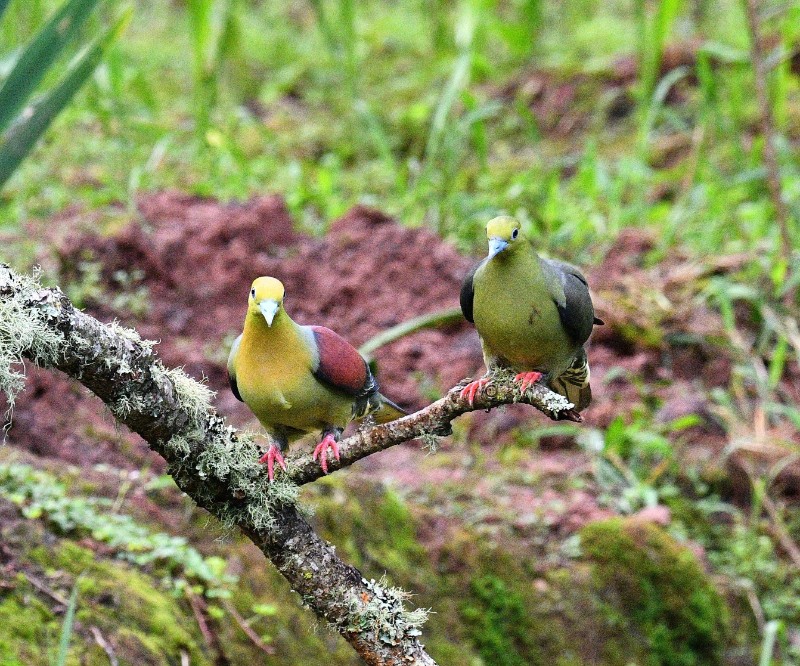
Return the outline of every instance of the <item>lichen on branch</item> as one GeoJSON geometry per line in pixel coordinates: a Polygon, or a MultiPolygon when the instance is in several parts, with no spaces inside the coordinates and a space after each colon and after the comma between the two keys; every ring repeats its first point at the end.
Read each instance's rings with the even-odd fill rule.
{"type": "MultiPolygon", "coordinates": [[[[407,592],[364,579],[358,570],[337,558],[333,547],[315,533],[295,505],[299,486],[323,475],[309,454],[291,460],[288,473],[270,484],[259,460],[260,452],[252,434],[234,431],[211,406],[213,392],[178,369],[166,369],[154,351],[154,343],[141,340],[136,332],[113,323],[108,326],[75,309],[59,288],[42,288],[35,276],[22,276],[0,263],[0,388],[9,398],[10,405],[24,384],[23,358],[63,372],[89,388],[104,401],[118,420],[140,435],[166,461],[177,486],[202,507],[228,525],[237,527],[262,550],[316,615],[339,632],[368,664],[436,664],[418,640],[427,611],[406,609],[407,592]]],[[[566,399],[538,384],[522,394],[508,373],[499,372],[470,405],[456,386],[443,398],[416,413],[388,424],[365,427],[341,443],[341,460],[330,465],[335,470],[391,446],[417,438],[427,441],[449,433],[452,420],[465,412],[518,402],[528,403],[549,414],[579,419],[566,399]]]]}
{"type": "Polygon", "coordinates": [[[211,392],[182,372],[165,368],[150,343],[140,340],[136,333],[114,324],[108,326],[75,309],[59,288],[43,289],[35,277],[20,276],[5,265],[0,265],[0,389],[7,394],[11,403],[24,384],[23,358],[68,374],[98,395],[120,421],[139,434],[165,459],[177,486],[198,504],[229,525],[235,525],[261,549],[318,617],[336,629],[368,664],[436,664],[418,640],[422,612],[405,609],[402,593],[378,594],[378,589],[371,589],[358,571],[338,558],[333,547],[315,533],[294,504],[298,487],[287,480],[270,484],[258,462],[259,452],[252,436],[236,432],[210,407],[211,392]],[[375,632],[373,607],[380,604],[382,632],[375,632]],[[352,602],[356,598],[364,601],[365,609],[352,602]],[[371,622],[363,621],[368,610],[371,622]]]}

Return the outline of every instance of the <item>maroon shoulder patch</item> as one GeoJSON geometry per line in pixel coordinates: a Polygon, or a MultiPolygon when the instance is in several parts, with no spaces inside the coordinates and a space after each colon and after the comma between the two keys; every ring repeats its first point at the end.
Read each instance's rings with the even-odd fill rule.
{"type": "Polygon", "coordinates": [[[311,326],[318,349],[319,357],[319,365],[314,372],[315,377],[321,381],[346,393],[357,394],[363,391],[370,382],[370,378],[368,368],[364,360],[355,348],[335,332],[325,327],[319,326],[311,326]]]}

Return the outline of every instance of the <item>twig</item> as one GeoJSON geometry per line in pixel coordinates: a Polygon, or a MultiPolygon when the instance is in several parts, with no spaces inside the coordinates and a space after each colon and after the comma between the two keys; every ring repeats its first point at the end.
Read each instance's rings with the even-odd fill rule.
{"type": "Polygon", "coordinates": [[[206,644],[211,651],[218,656],[221,653],[218,640],[216,636],[211,630],[206,619],[205,614],[206,608],[204,602],[187,586],[185,589],[185,595],[188,599],[199,628],[206,644]]]}
{"type": "Polygon", "coordinates": [[[800,548],[794,541],[784,525],[774,501],[765,493],[762,499],[762,503],[766,512],[772,523],[773,531],[780,544],[792,561],[796,568],[800,571],[800,548]]]}
{"type": "Polygon", "coordinates": [[[407,335],[423,329],[436,327],[463,321],[463,316],[460,308],[450,308],[418,316],[381,332],[366,342],[359,348],[359,352],[369,359],[376,350],[407,335]]]}
{"type": "Polygon", "coordinates": [[[221,519],[237,526],[268,557],[306,604],[326,624],[340,633],[368,665],[381,666],[404,664],[436,666],[419,639],[420,614],[406,609],[399,595],[365,580],[358,570],[339,559],[333,546],[317,535],[287,495],[278,495],[269,485],[258,462],[256,445],[243,438],[208,406],[207,391],[191,379],[164,367],[150,344],[141,341],[134,332],[103,324],[75,308],[59,289],[43,289],[32,279],[19,276],[8,267],[0,264],[0,305],[17,318],[0,329],[0,362],[12,364],[25,357],[77,379],[109,405],[119,420],[141,436],[165,461],[178,487],[199,505],[221,519]],[[365,608],[373,603],[381,605],[380,621],[364,623],[365,608]],[[383,640],[387,630],[393,636],[391,643],[383,640]]]}
{"type": "Polygon", "coordinates": [[[766,623],[766,618],[763,609],[756,593],[751,582],[751,584],[744,586],[745,593],[757,624],[760,633],[763,634],[766,623]]]}
{"type": "Polygon", "coordinates": [[[67,607],[69,603],[67,599],[47,586],[47,585],[34,576],[22,570],[23,575],[32,586],[52,599],[61,605],[67,607]]]}
{"type": "Polygon", "coordinates": [[[257,648],[269,655],[275,654],[275,648],[266,644],[256,632],[252,628],[241,615],[231,601],[227,599],[223,601],[225,607],[228,612],[234,619],[242,630],[257,648]]]}
{"type": "Polygon", "coordinates": [[[111,666],[118,666],[118,660],[112,647],[104,637],[98,627],[94,626],[90,626],[89,629],[93,636],[95,641],[107,655],[111,666]]]}
{"type": "Polygon", "coordinates": [[[767,175],[767,183],[780,231],[783,259],[791,266],[792,250],[788,208],[782,196],[779,167],[775,145],[776,134],[773,115],[766,86],[769,72],[762,48],[761,29],[758,0],[745,0],[745,4],[751,47],[751,58],[755,76],[756,99],[758,104],[760,129],[764,142],[763,157],[767,175]]]}
{"type": "MultiPolygon", "coordinates": [[[[571,409],[572,405],[564,398],[540,384],[535,384],[522,395],[517,385],[508,378],[498,376],[476,395],[473,406],[460,396],[462,386],[467,380],[452,388],[446,396],[417,412],[392,422],[364,429],[345,439],[339,445],[340,459],[327,462],[329,472],[348,466],[365,457],[398,444],[412,440],[427,434],[447,436],[451,433],[450,424],[457,417],[469,411],[482,410],[519,402],[531,405],[546,413],[555,414],[569,420],[580,421],[581,417],[571,409]]],[[[324,476],[319,463],[313,460],[311,454],[303,454],[287,461],[289,479],[300,486],[324,476]]]]}

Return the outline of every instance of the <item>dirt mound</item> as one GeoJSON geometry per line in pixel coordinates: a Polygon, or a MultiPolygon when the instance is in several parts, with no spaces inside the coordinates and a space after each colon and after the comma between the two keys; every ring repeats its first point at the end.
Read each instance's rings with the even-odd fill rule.
{"type": "MultiPolygon", "coordinates": [[[[151,451],[144,442],[117,424],[113,416],[89,390],[66,378],[51,371],[29,368],[25,390],[18,396],[11,427],[6,436],[9,442],[41,457],[59,460],[72,465],[88,467],[98,464],[109,464],[118,467],[152,468],[161,472],[165,467],[163,459],[151,451]]],[[[5,403],[0,399],[0,410],[5,410],[5,403]]]]}
{"type": "MultiPolygon", "coordinates": [[[[588,130],[598,112],[604,114],[606,123],[613,124],[628,118],[636,110],[635,86],[638,82],[641,68],[638,58],[632,55],[620,58],[611,64],[606,70],[588,73],[580,72],[566,75],[553,70],[541,69],[523,70],[498,91],[498,96],[506,100],[519,99],[528,106],[540,130],[553,137],[568,137],[588,130]],[[603,100],[601,104],[597,104],[598,99],[603,100]]],[[[679,68],[686,68],[690,73],[696,64],[698,51],[703,43],[695,40],[667,45],[662,55],[658,80],[679,68]]],[[[689,99],[688,88],[696,84],[696,78],[688,75],[671,86],[665,101],[669,104],[683,104],[689,99]]],[[[678,153],[685,154],[687,146],[680,145],[678,153]]]]}
{"type": "MultiPolygon", "coordinates": [[[[143,336],[161,340],[159,351],[167,364],[182,365],[194,376],[205,375],[213,388],[220,391],[219,405],[222,410],[246,413],[229,393],[224,368],[226,345],[241,330],[249,284],[258,275],[273,275],[285,282],[287,310],[297,322],[328,325],[357,346],[386,328],[420,314],[458,305],[459,282],[472,263],[427,230],[402,228],[380,212],[359,206],[335,223],[323,240],[295,234],[289,214],[280,197],[259,198],[247,204],[224,205],[193,197],[164,193],[145,198],[139,206],[146,222],[130,225],[109,238],[90,234],[73,235],[59,250],[62,273],[67,280],[80,274],[81,262],[95,261],[102,267],[103,283],[117,292],[122,281],[130,290],[132,282],[119,276],[136,268],[135,286],[147,287],[150,306],[146,314],[138,318],[97,301],[88,309],[104,318],[118,317],[138,329],[143,336]]],[[[379,378],[386,393],[406,407],[420,407],[427,401],[420,388],[420,377],[443,389],[476,370],[480,363],[479,345],[466,324],[443,331],[425,331],[380,350],[376,356],[379,378]]]]}
{"type": "MultiPolygon", "coordinates": [[[[138,206],[143,219],[101,236],[94,229],[65,235],[56,249],[62,284],[78,284],[92,274],[102,287],[99,295],[89,290],[85,308],[102,319],[118,318],[148,338],[160,340],[159,351],[166,364],[185,366],[190,375],[204,376],[218,393],[217,407],[239,424],[252,422],[252,414],[228,391],[225,364],[228,346],[241,327],[249,285],[258,275],[274,275],[286,283],[288,312],[299,322],[328,325],[357,345],[386,328],[423,313],[457,306],[461,279],[473,262],[428,230],[404,228],[379,211],[359,206],[334,223],[323,239],[298,234],[280,196],[258,198],[244,204],[221,204],[212,200],[166,192],[144,197],[138,206]],[[129,308],[130,296],[144,290],[146,308],[129,308]]],[[[623,233],[602,267],[588,271],[599,313],[609,324],[596,330],[590,351],[596,400],[586,414],[588,426],[602,426],[646,403],[659,403],[665,422],[688,413],[709,414],[705,388],[725,382],[730,368],[700,344],[671,345],[669,337],[674,331],[704,333],[720,325],[714,315],[696,304],[681,306],[682,290],[705,269],[680,260],[645,267],[652,240],[640,230],[623,233]],[[667,309],[662,298],[674,301],[667,309]]],[[[115,431],[111,418],[84,391],[63,380],[35,372],[25,394],[20,397],[10,440],[43,454],[77,463],[160,464],[134,436],[115,431]]],[[[378,375],[384,391],[406,408],[419,408],[461,379],[483,371],[479,343],[473,328],[465,323],[438,330],[421,331],[377,351],[378,375]]],[[[469,423],[473,439],[494,446],[523,422],[543,419],[539,413],[520,405],[471,417],[469,423]]],[[[700,439],[720,439],[711,416],[694,433],[700,439]]],[[[543,440],[543,449],[572,445],[562,436],[543,440]]],[[[368,469],[377,469],[392,459],[364,462],[368,469]]]]}

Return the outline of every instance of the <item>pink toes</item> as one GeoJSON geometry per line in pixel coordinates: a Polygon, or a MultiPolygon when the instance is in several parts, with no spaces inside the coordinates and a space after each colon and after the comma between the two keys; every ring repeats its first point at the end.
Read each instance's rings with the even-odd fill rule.
{"type": "Polygon", "coordinates": [[[474,400],[478,392],[492,380],[486,376],[482,378],[471,382],[463,388],[460,394],[461,399],[466,399],[471,408],[474,406],[474,400]]]}
{"type": "Polygon", "coordinates": [[[516,375],[513,381],[520,383],[520,389],[523,394],[536,382],[542,377],[542,373],[534,371],[529,372],[523,372],[516,375]]]}
{"type": "Polygon", "coordinates": [[[326,475],[328,471],[328,447],[332,450],[334,456],[337,462],[340,458],[338,443],[333,435],[328,432],[314,450],[312,458],[315,460],[319,457],[320,464],[322,469],[326,475]]]}
{"type": "Polygon", "coordinates": [[[261,464],[267,463],[268,477],[271,483],[274,479],[274,463],[277,462],[284,472],[287,470],[286,464],[279,448],[275,444],[270,444],[267,452],[259,460],[260,465],[261,464]]]}

